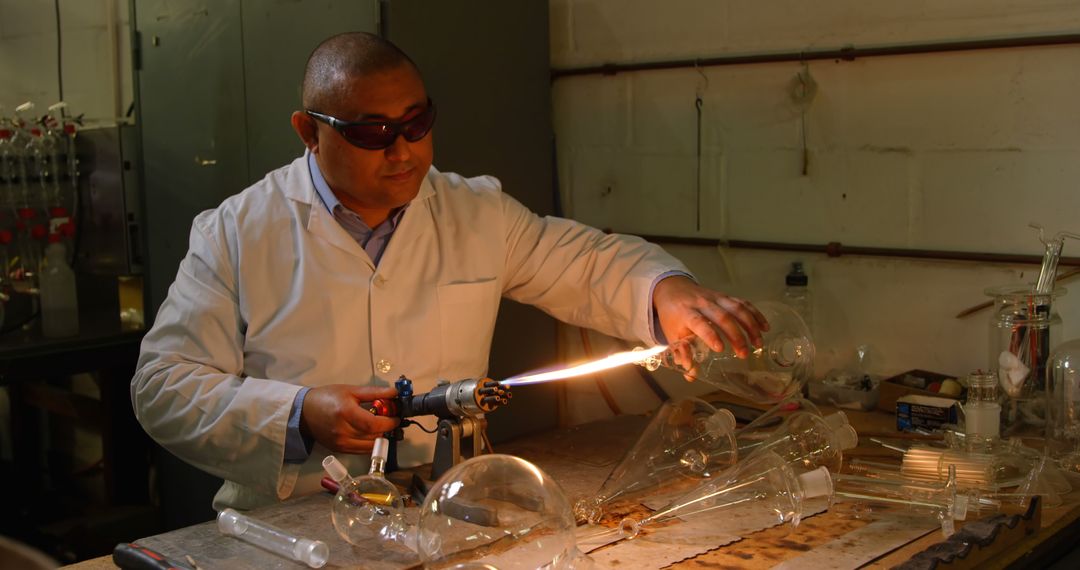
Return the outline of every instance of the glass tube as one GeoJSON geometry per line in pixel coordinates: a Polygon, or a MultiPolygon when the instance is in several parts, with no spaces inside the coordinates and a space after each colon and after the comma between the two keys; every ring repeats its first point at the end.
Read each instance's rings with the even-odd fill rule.
{"type": "Polygon", "coordinates": [[[306,564],[312,568],[320,568],[325,565],[329,557],[329,547],[321,541],[295,536],[279,528],[254,518],[241,514],[229,507],[218,513],[217,522],[219,531],[223,534],[235,537],[285,558],[306,564]]]}

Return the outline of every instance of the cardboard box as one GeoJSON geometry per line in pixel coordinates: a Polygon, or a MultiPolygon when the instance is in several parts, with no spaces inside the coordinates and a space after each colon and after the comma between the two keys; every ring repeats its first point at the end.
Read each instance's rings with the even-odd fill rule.
{"type": "Polygon", "coordinates": [[[946,424],[957,424],[957,400],[948,398],[916,395],[906,395],[897,400],[896,407],[897,429],[901,431],[933,431],[946,424]]]}
{"type": "Polygon", "coordinates": [[[952,397],[936,393],[931,391],[905,385],[900,382],[909,375],[919,378],[925,379],[927,385],[934,382],[941,382],[947,379],[953,379],[957,377],[928,371],[913,369],[883,380],[879,387],[879,397],[877,408],[882,411],[892,414],[896,408],[896,403],[899,398],[908,395],[918,395],[939,398],[949,398],[959,401],[960,397],[952,397]]]}

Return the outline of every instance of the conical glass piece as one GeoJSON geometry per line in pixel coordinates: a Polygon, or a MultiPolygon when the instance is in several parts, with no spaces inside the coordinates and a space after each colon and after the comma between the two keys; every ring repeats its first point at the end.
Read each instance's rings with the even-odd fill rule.
{"type": "Polygon", "coordinates": [[[739,457],[745,457],[767,450],[775,453],[790,464],[799,473],[825,467],[835,473],[840,471],[843,459],[843,451],[855,447],[858,442],[857,432],[847,423],[846,416],[839,411],[824,418],[809,412],[797,412],[789,414],[780,426],[764,439],[751,439],[741,436],[736,439],[739,457]]]}
{"type": "Polygon", "coordinates": [[[687,494],[643,519],[625,518],[620,524],[620,531],[627,537],[636,537],[644,527],[678,518],[684,519],[703,516],[727,516],[726,524],[744,517],[731,516],[733,509],[744,508],[747,512],[768,513],[775,524],[788,523],[794,529],[801,520],[805,500],[819,496],[831,496],[832,484],[828,470],[821,468],[798,476],[781,457],[769,451],[764,451],[742,461],[728,471],[705,482],[687,494]]]}
{"type": "Polygon", "coordinates": [[[906,479],[892,479],[872,478],[855,475],[834,475],[834,491],[832,497],[831,508],[838,503],[846,505],[856,505],[857,512],[862,512],[863,507],[884,507],[933,517],[940,521],[943,534],[947,537],[952,535],[955,530],[954,521],[966,519],[968,508],[968,495],[958,494],[956,481],[955,468],[950,467],[951,473],[944,484],[906,479]]]}
{"type": "Polygon", "coordinates": [[[576,519],[596,524],[604,514],[604,507],[614,501],[637,495],[671,482],[676,478],[704,478],[724,470],[736,462],[737,454],[734,436],[735,420],[730,411],[716,408],[699,398],[688,398],[677,401],[669,401],[662,405],[634,444],[604,482],[596,496],[577,501],[574,510],[576,519]]]}
{"type": "Polygon", "coordinates": [[[472,458],[448,470],[430,490],[420,512],[417,533],[418,554],[425,568],[542,568],[547,569],[592,568],[592,561],[578,550],[576,543],[575,522],[569,503],[560,487],[536,466],[520,458],[501,454],[488,454],[472,458]]]}
{"type": "Polygon", "coordinates": [[[795,394],[779,402],[743,427],[736,430],[736,438],[755,439],[752,434],[771,434],[780,423],[791,414],[797,412],[808,412],[818,416],[823,416],[818,406],[811,401],[802,397],[801,394],[795,394]]]}
{"type": "Polygon", "coordinates": [[[808,329],[797,313],[789,306],[780,303],[767,301],[754,304],[768,320],[770,329],[762,334],[764,346],[753,350],[748,358],[738,358],[729,346],[722,352],[713,352],[700,338],[692,337],[672,343],[665,352],[638,363],[650,370],[667,367],[682,373],[687,379],[703,381],[725,391],[757,403],[768,404],[777,403],[799,392],[813,374],[815,348],[808,329]]]}

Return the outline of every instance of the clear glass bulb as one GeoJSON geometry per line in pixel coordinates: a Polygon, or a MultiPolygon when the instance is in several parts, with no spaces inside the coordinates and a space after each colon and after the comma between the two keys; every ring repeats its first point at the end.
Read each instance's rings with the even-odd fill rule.
{"type": "Polygon", "coordinates": [[[643,494],[654,488],[673,482],[680,478],[701,479],[717,473],[734,464],[738,457],[734,438],[735,418],[727,409],[717,409],[699,398],[688,398],[677,401],[668,401],[660,407],[635,443],[627,452],[602,485],[596,496],[577,501],[574,506],[576,519],[596,524],[602,518],[605,506],[616,500],[643,494]]]}
{"type": "Polygon", "coordinates": [[[690,337],[672,343],[665,352],[645,359],[638,363],[653,372],[663,366],[676,370],[689,380],[699,380],[733,394],[761,404],[774,404],[800,392],[813,373],[815,349],[809,330],[799,315],[789,306],[780,303],[767,301],[754,304],[768,320],[771,329],[762,333],[763,347],[753,349],[747,358],[738,358],[728,345],[723,352],[712,351],[699,337],[690,337]]]}
{"type": "Polygon", "coordinates": [[[488,454],[470,459],[452,468],[444,474],[429,492],[420,512],[417,533],[418,554],[425,568],[536,568],[555,569],[592,567],[592,560],[580,553],[576,545],[575,522],[569,503],[560,487],[536,466],[520,458],[498,454],[488,454]]]}
{"type": "Polygon", "coordinates": [[[364,475],[349,479],[342,483],[332,502],[331,515],[334,528],[343,539],[352,544],[370,546],[379,540],[403,541],[407,535],[408,527],[404,517],[404,500],[394,485],[381,476],[364,475]]]}
{"type": "Polygon", "coordinates": [[[340,485],[331,505],[331,518],[335,529],[342,538],[351,544],[370,547],[380,541],[395,541],[413,548],[414,533],[410,532],[404,514],[405,500],[396,487],[385,479],[384,468],[390,442],[385,438],[377,438],[372,453],[370,469],[367,475],[352,478],[341,463],[332,456],[327,456],[323,462],[324,470],[340,485]]]}

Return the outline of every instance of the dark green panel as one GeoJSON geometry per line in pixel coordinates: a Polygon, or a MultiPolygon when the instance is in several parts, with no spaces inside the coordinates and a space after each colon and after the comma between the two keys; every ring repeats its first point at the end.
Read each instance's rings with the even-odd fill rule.
{"type": "Polygon", "coordinates": [[[162,0],[140,0],[135,7],[135,27],[140,37],[141,65],[137,71],[139,119],[143,147],[144,207],[147,231],[148,289],[147,316],[152,318],[163,299],[187,250],[189,232],[193,216],[246,187],[248,176],[243,79],[240,0],[192,0],[181,2],[162,0]]]}
{"type": "MultiPolygon", "coordinates": [[[[446,0],[435,2],[420,0],[385,0],[386,20],[382,23],[387,36],[413,58],[421,69],[430,95],[438,103],[439,115],[435,130],[435,165],[441,170],[472,176],[489,173],[501,179],[505,191],[541,215],[552,213],[554,203],[548,10],[547,0],[446,0]]],[[[536,309],[504,300],[496,328],[489,373],[496,379],[557,362],[556,322],[536,309]]],[[[488,416],[493,439],[498,440],[555,427],[557,418],[555,384],[519,389],[511,405],[488,416]]]]}
{"type": "Polygon", "coordinates": [[[303,152],[303,145],[290,126],[289,119],[292,112],[300,108],[300,87],[307,57],[321,41],[335,34],[350,31],[378,32],[378,0],[298,0],[287,2],[279,0],[243,0],[243,27],[247,114],[248,151],[250,158],[250,176],[252,181],[258,180],[267,172],[286,164],[303,152]]]}

